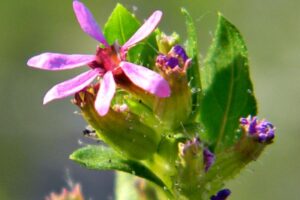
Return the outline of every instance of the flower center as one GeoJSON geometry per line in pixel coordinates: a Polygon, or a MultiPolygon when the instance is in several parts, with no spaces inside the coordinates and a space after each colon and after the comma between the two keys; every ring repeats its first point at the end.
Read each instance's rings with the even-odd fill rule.
{"type": "Polygon", "coordinates": [[[120,47],[119,45],[115,43],[115,44],[107,48],[102,48],[98,47],[96,53],[96,60],[89,64],[89,66],[94,69],[97,68],[105,69],[103,70],[107,71],[111,71],[115,74],[118,74],[120,70],[119,65],[119,64],[121,61],[121,56],[119,51],[120,47]]]}

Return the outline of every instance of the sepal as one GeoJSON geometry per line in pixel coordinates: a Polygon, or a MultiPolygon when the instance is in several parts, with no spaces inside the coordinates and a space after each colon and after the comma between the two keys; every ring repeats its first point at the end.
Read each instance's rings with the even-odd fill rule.
{"type": "Polygon", "coordinates": [[[156,35],[156,39],[158,47],[159,52],[164,53],[162,54],[167,54],[175,44],[179,43],[179,35],[176,33],[175,32],[170,35],[167,35],[163,32],[156,35]]]}
{"type": "Polygon", "coordinates": [[[168,82],[170,86],[172,92],[170,97],[166,98],[157,98],[154,104],[154,112],[164,123],[168,128],[175,129],[181,126],[187,121],[190,115],[192,109],[192,105],[191,92],[189,87],[187,78],[186,74],[186,70],[190,64],[190,60],[187,56],[184,49],[178,45],[174,45],[167,55],[163,54],[158,55],[156,61],[156,65],[160,71],[162,75],[168,82]]]}
{"type": "MultiPolygon", "coordinates": [[[[180,191],[179,193],[188,199],[199,199],[203,193],[198,192],[202,189],[202,184],[205,180],[206,174],[214,163],[215,157],[213,153],[201,142],[199,138],[196,137],[191,140],[186,141],[185,143],[179,143],[179,153],[178,176],[176,182],[178,183],[175,187],[175,191],[180,191]]],[[[208,195],[205,191],[204,194],[208,195]]]]}

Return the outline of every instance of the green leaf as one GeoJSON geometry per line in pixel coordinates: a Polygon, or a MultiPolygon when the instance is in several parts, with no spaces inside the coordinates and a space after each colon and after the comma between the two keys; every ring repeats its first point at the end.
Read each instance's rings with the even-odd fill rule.
{"type": "MultiPolygon", "coordinates": [[[[121,45],[123,45],[138,29],[141,25],[138,19],[123,6],[118,3],[108,20],[104,27],[104,34],[109,44],[113,44],[117,41],[121,45]]],[[[142,41],[134,47],[130,49],[128,55],[127,59],[132,62],[145,66],[146,64],[152,67],[153,66],[157,47],[155,37],[155,33],[152,33],[149,37],[142,41]]]]}
{"type": "Polygon", "coordinates": [[[193,116],[196,116],[200,111],[199,107],[201,95],[201,91],[202,89],[201,85],[200,72],[198,55],[199,55],[197,39],[197,34],[195,26],[193,20],[191,16],[186,9],[182,8],[181,11],[185,17],[186,22],[187,34],[187,39],[186,48],[188,56],[192,59],[192,62],[190,66],[187,71],[188,78],[192,92],[192,110],[193,116]]]}
{"type": "Polygon", "coordinates": [[[139,162],[131,160],[124,158],[119,154],[110,148],[102,146],[91,145],[77,150],[70,155],[70,159],[80,164],[89,169],[98,170],[116,170],[126,172],[146,179],[155,183],[163,188],[165,186],[163,182],[153,173],[147,168],[139,162]]]}
{"type": "Polygon", "coordinates": [[[255,98],[253,94],[253,89],[249,74],[247,50],[243,39],[236,27],[229,22],[221,15],[219,15],[218,24],[213,42],[209,50],[201,76],[204,93],[200,109],[201,109],[201,119],[205,127],[208,134],[209,141],[212,147],[216,151],[220,151],[234,143],[240,136],[237,130],[239,126],[239,118],[250,114],[255,115],[257,111],[255,98]]]}
{"type": "Polygon", "coordinates": [[[108,20],[104,27],[104,34],[108,42],[108,43],[112,44],[116,41],[118,41],[120,45],[124,44],[136,31],[140,26],[140,22],[134,17],[132,13],[131,13],[124,7],[120,4],[117,4],[111,15],[108,20]]]}

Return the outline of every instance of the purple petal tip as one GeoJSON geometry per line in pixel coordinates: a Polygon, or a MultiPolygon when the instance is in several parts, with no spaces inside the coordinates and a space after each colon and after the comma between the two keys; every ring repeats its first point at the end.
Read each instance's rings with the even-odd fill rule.
{"type": "Polygon", "coordinates": [[[213,200],[226,200],[227,198],[231,193],[232,192],[228,189],[222,189],[224,190],[220,190],[217,194],[212,196],[210,199],[213,200]]]}
{"type": "Polygon", "coordinates": [[[203,155],[205,168],[205,172],[207,172],[213,164],[215,160],[215,157],[213,153],[207,148],[206,147],[203,151],[203,155]]]}

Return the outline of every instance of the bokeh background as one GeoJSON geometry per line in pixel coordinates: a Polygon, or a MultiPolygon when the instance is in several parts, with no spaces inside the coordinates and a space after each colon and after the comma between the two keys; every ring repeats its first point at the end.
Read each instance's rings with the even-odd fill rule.
{"type": "MultiPolygon", "coordinates": [[[[84,143],[94,143],[81,138],[85,123],[78,114],[73,114],[76,109],[67,99],[51,103],[46,106],[42,105],[43,94],[54,84],[78,74],[81,69],[62,72],[50,72],[35,70],[26,67],[26,62],[29,57],[45,51],[68,53],[93,53],[97,44],[81,31],[72,11],[71,0],[58,0],[44,1],[36,0],[16,1],[0,0],[0,139],[0,200],[35,200],[42,199],[51,191],[60,191],[62,186],[68,186],[69,179],[81,183],[85,195],[92,199],[113,199],[113,172],[95,172],[84,169],[69,160],[67,155],[84,143]]],[[[228,184],[232,191],[231,200],[280,200],[284,199],[297,200],[300,195],[300,143],[299,117],[300,111],[300,1],[292,0],[167,0],[119,0],[124,5],[141,19],[147,18],[154,9],[164,10],[164,17],[160,25],[161,29],[170,34],[175,30],[185,37],[184,21],[179,8],[183,6],[190,11],[196,22],[201,51],[204,56],[211,41],[216,23],[216,12],[220,11],[239,28],[247,43],[250,55],[251,73],[256,95],[259,105],[260,117],[266,117],[277,126],[276,142],[266,150],[257,162],[251,164],[239,177],[228,184]]],[[[117,2],[116,0],[82,0],[93,12],[100,25],[103,25],[117,2]]]]}

